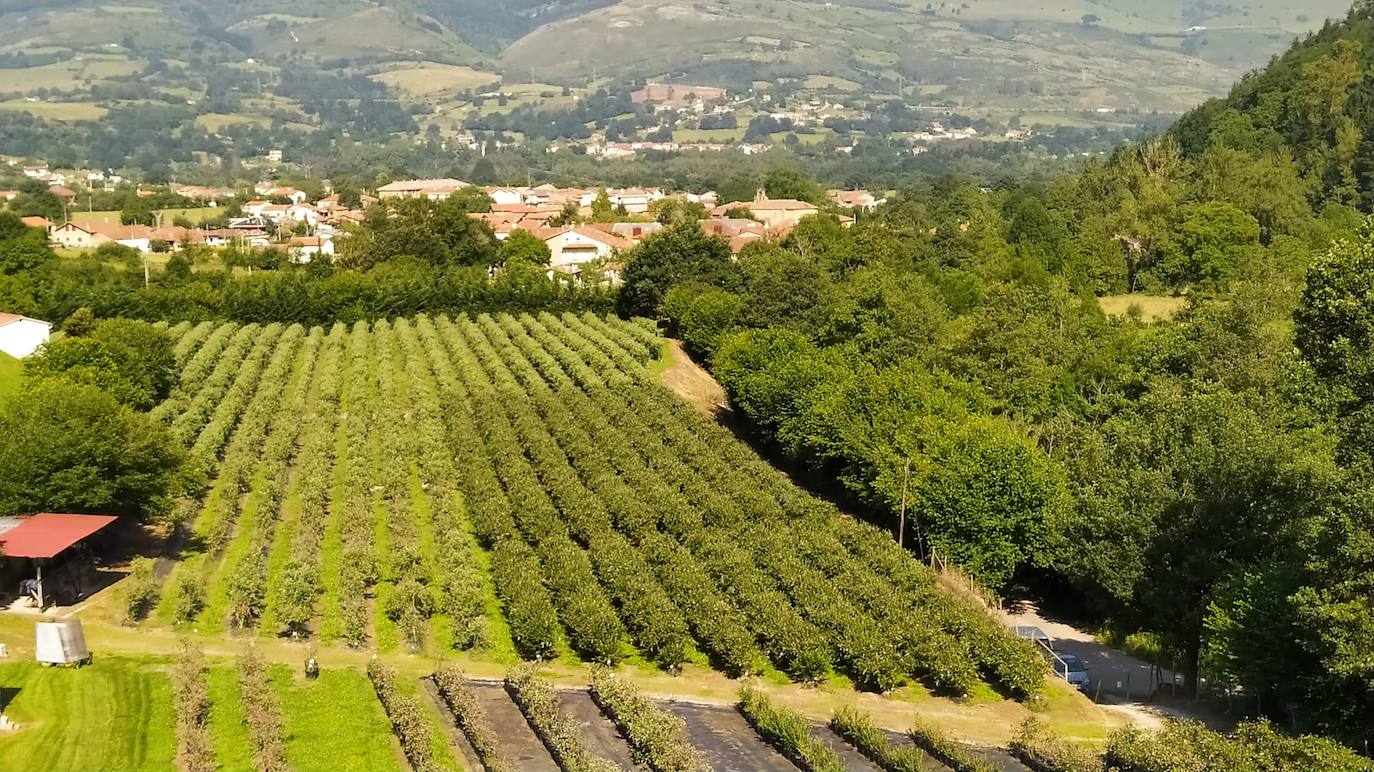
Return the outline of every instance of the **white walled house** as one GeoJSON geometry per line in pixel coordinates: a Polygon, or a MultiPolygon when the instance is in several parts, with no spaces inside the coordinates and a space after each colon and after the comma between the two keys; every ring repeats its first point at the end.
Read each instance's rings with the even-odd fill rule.
{"type": "Polygon", "coordinates": [[[52,325],[43,321],[8,313],[0,312],[0,351],[19,359],[26,358],[48,342],[52,325]]]}
{"type": "MultiPolygon", "coordinates": [[[[629,250],[634,244],[628,240],[613,234],[587,227],[568,227],[546,230],[540,234],[551,251],[550,276],[555,272],[575,277],[580,274],[582,266],[593,261],[611,262],[622,252],[629,250]]],[[[607,276],[614,282],[617,277],[607,276]]]]}

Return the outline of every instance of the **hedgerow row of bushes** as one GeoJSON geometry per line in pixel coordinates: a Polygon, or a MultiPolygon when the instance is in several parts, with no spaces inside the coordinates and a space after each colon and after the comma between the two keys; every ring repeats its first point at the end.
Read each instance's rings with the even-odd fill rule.
{"type": "Polygon", "coordinates": [[[217,768],[208,724],[210,707],[204,662],[201,652],[187,642],[183,642],[171,675],[177,744],[177,760],[179,768],[191,772],[210,772],[217,768]]]}
{"type": "Polygon", "coordinates": [[[539,676],[531,665],[521,665],[511,670],[506,677],[506,686],[513,699],[555,760],[565,772],[611,772],[619,770],[618,766],[596,755],[582,742],[580,724],[564,712],[558,704],[557,695],[551,682],[539,676]]]}
{"type": "Polygon", "coordinates": [[[251,648],[238,659],[238,678],[246,715],[249,726],[255,767],[258,772],[283,772],[289,769],[285,756],[285,748],[280,711],[268,678],[267,665],[255,648],[251,648]]]}
{"type": "Polygon", "coordinates": [[[393,729],[414,772],[439,772],[446,768],[435,756],[433,746],[433,728],[422,707],[414,696],[401,693],[396,684],[396,674],[392,669],[374,658],[368,665],[367,672],[376,693],[391,722],[393,729]]]}
{"type": "Polygon", "coordinates": [[[490,722],[476,695],[468,684],[463,673],[456,668],[447,668],[434,673],[434,680],[443,699],[470,743],[487,772],[506,772],[513,768],[502,752],[497,732],[490,722]]]}
{"type": "Polygon", "coordinates": [[[800,714],[780,706],[755,686],[747,683],[740,690],[739,710],[759,734],[790,760],[804,770],[811,772],[844,772],[844,767],[834,749],[812,735],[808,721],[800,714]]]}
{"type": "Polygon", "coordinates": [[[891,742],[883,731],[874,725],[869,715],[851,706],[844,706],[836,711],[829,723],[835,733],[852,745],[863,755],[888,772],[924,772],[928,767],[926,754],[913,745],[898,745],[891,742]]]}
{"type": "Polygon", "coordinates": [[[708,768],[704,758],[689,742],[685,722],[647,698],[630,681],[619,677],[610,668],[594,668],[590,694],[596,703],[619,728],[640,761],[658,772],[705,772],[708,768]]]}

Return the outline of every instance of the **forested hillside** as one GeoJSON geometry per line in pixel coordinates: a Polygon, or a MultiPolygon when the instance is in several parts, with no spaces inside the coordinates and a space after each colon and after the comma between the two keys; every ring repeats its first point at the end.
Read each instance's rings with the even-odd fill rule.
{"type": "Polygon", "coordinates": [[[781,243],[749,246],[737,263],[685,227],[642,244],[631,261],[621,310],[662,316],[724,383],[734,406],[761,441],[819,485],[834,479],[879,522],[895,529],[905,501],[911,530],[925,548],[967,567],[994,587],[1070,596],[1125,632],[1150,632],[1181,671],[1215,690],[1239,686],[1256,709],[1360,743],[1374,725],[1374,509],[1370,456],[1374,441],[1374,230],[1364,222],[1370,173],[1359,159],[1368,141],[1372,11],[1363,3],[1348,19],[1300,43],[1270,69],[1242,81],[1230,99],[1201,107],[1170,133],[1044,186],[1012,184],[990,191],[951,181],[908,191],[850,230],[825,217],[806,220],[781,243]]]}

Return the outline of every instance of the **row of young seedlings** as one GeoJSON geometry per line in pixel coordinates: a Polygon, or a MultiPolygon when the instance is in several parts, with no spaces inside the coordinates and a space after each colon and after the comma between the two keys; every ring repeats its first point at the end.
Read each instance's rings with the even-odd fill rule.
{"type": "Polygon", "coordinates": [[[477,695],[460,669],[450,667],[434,672],[433,679],[441,697],[475,752],[486,772],[508,772],[515,769],[503,752],[498,733],[490,721],[477,695]]]}
{"type": "Polygon", "coordinates": [[[372,452],[374,432],[378,429],[376,414],[377,406],[375,383],[376,360],[372,337],[366,322],[356,322],[349,338],[346,360],[348,402],[344,422],[344,452],[340,477],[340,494],[335,503],[338,508],[339,553],[334,568],[337,574],[329,589],[338,608],[337,629],[326,630],[326,637],[340,636],[351,646],[362,646],[368,639],[368,597],[377,577],[377,568],[374,554],[375,482],[377,455],[372,452]]]}
{"type": "Polygon", "coordinates": [[[645,696],[633,683],[616,675],[610,668],[594,668],[590,692],[592,698],[601,709],[615,724],[627,740],[637,760],[657,772],[706,772],[709,768],[703,755],[691,745],[684,721],[645,696]]]}
{"type": "Polygon", "coordinates": [[[248,725],[253,758],[257,772],[286,772],[289,768],[286,759],[282,716],[268,677],[268,666],[259,652],[255,648],[251,648],[237,660],[237,675],[248,725]]]}
{"type": "Polygon", "coordinates": [[[746,683],[740,690],[740,697],[737,708],[760,736],[801,769],[811,772],[844,772],[845,768],[835,750],[812,734],[809,721],[799,713],[778,704],[753,684],[746,683]]]}
{"type": "Polygon", "coordinates": [[[282,386],[289,389],[285,401],[279,403],[260,451],[259,469],[239,519],[237,536],[226,552],[221,571],[228,580],[227,594],[228,622],[232,627],[243,628],[256,625],[264,610],[267,594],[267,561],[293,463],[298,454],[298,439],[305,421],[318,363],[318,353],[324,341],[322,328],[314,328],[301,347],[298,366],[289,383],[282,386]]]}
{"type": "Polygon", "coordinates": [[[328,519],[329,497],[332,486],[342,374],[341,363],[348,329],[342,324],[335,324],[326,338],[315,373],[315,386],[302,421],[300,448],[294,462],[296,478],[292,499],[294,503],[294,523],[285,523],[281,538],[274,539],[267,572],[268,576],[265,609],[260,624],[265,633],[305,634],[316,611],[321,590],[320,562],[323,541],[328,519]]]}
{"type": "Polygon", "coordinates": [[[550,594],[542,582],[540,561],[515,527],[512,505],[501,486],[476,425],[469,399],[469,391],[457,371],[469,366],[467,348],[455,324],[441,317],[433,324],[423,319],[420,328],[441,399],[447,407],[444,416],[449,449],[458,464],[458,475],[475,536],[489,554],[491,579],[518,654],[527,660],[553,657],[558,639],[558,619],[550,594]]]}
{"type": "MultiPolygon", "coordinates": [[[[437,612],[447,618],[448,630],[446,644],[454,649],[465,650],[484,644],[488,638],[484,604],[486,579],[478,566],[478,558],[460,489],[458,467],[447,445],[447,429],[443,418],[444,410],[426,347],[441,347],[427,318],[420,317],[414,325],[399,321],[397,329],[405,364],[406,379],[410,389],[418,470],[429,504],[428,532],[422,536],[422,548],[431,578],[437,612]]],[[[422,532],[426,522],[421,519],[422,532]]]]}

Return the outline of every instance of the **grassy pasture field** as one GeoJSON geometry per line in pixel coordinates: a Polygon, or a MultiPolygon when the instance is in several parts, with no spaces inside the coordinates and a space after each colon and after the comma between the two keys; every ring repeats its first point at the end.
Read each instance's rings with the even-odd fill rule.
{"type": "Polygon", "coordinates": [[[371,77],[376,80],[413,96],[424,98],[467,90],[479,89],[500,83],[501,75],[482,71],[469,67],[430,62],[416,62],[407,64],[401,64],[371,77]]]}
{"type": "Polygon", "coordinates": [[[244,113],[211,113],[197,116],[196,123],[210,132],[217,132],[228,126],[248,124],[266,127],[271,125],[271,119],[263,115],[244,113]]]}
{"type": "MultiPolygon", "coordinates": [[[[183,217],[198,222],[217,217],[223,213],[224,207],[203,207],[199,208],[184,208],[159,210],[163,213],[164,225],[170,226],[174,218],[183,217]]],[[[79,225],[93,223],[120,223],[120,211],[102,211],[73,211],[70,215],[71,221],[79,225]]]]}
{"type": "Polygon", "coordinates": [[[72,102],[31,102],[20,99],[0,102],[0,110],[27,112],[39,117],[59,121],[80,121],[97,120],[105,115],[108,111],[105,107],[90,103],[72,102]]]}
{"type": "Polygon", "coordinates": [[[109,77],[129,75],[138,71],[146,64],[142,60],[98,55],[87,55],[82,58],[33,67],[0,70],[0,77],[4,83],[4,91],[28,93],[41,89],[73,90],[80,87],[84,81],[99,81],[109,77]]]}
{"type": "Polygon", "coordinates": [[[0,351],[0,406],[19,389],[22,381],[23,371],[23,365],[21,361],[0,351]]]}
{"type": "Polygon", "coordinates": [[[1108,316],[1125,317],[1134,309],[1139,311],[1141,320],[1147,322],[1161,321],[1171,319],[1187,306],[1189,298],[1176,296],[1131,295],[1105,296],[1098,299],[1099,305],[1108,316]]]}

